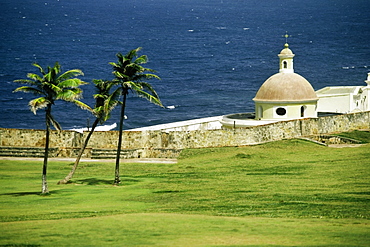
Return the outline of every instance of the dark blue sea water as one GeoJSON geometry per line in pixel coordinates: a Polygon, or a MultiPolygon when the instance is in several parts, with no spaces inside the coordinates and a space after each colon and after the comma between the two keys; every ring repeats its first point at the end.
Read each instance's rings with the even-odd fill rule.
{"type": "MultiPolygon", "coordinates": [[[[110,62],[116,61],[116,52],[125,53],[137,47],[143,47],[142,53],[150,57],[146,67],[156,69],[162,81],[150,81],[160,96],[164,105],[177,107],[173,109],[162,109],[136,97],[129,97],[126,114],[128,118],[125,123],[126,129],[176,121],[234,113],[254,111],[253,97],[260,86],[267,78],[278,71],[278,55],[285,42],[284,34],[287,30],[291,36],[288,41],[295,55],[295,71],[305,77],[316,90],[326,86],[345,85],[363,85],[370,68],[370,0],[151,0],[0,0],[0,128],[29,128],[44,129],[44,115],[42,109],[35,117],[26,104],[35,96],[22,93],[11,93],[18,85],[12,80],[25,78],[28,72],[36,73],[37,69],[30,65],[35,61],[43,66],[52,65],[58,60],[64,70],[79,68],[86,74],[82,79],[89,82],[93,79],[112,79],[110,62]]],[[[93,122],[93,117],[72,105],[58,102],[53,109],[55,117],[65,129],[86,126],[88,117],[93,122]]],[[[84,86],[84,102],[93,105],[93,85],[84,86]]],[[[118,122],[120,110],[116,109],[107,124],[118,122]]]]}

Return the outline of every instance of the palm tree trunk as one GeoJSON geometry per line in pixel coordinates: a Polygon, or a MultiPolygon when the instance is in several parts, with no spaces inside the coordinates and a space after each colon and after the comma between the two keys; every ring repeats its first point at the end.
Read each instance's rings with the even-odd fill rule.
{"type": "Polygon", "coordinates": [[[99,118],[96,118],[96,119],[93,124],[90,131],[85,140],[83,145],[80,150],[78,155],[72,168],[70,172],[64,179],[60,180],[57,184],[66,184],[73,176],[76,170],[82,156],[95,129],[99,122],[99,118]]]}
{"type": "Polygon", "coordinates": [[[47,169],[49,148],[50,130],[50,117],[51,111],[51,107],[50,103],[47,107],[46,112],[46,136],[45,145],[44,160],[43,164],[42,181],[42,194],[47,194],[49,193],[47,181],[47,169]]]}
{"type": "Polygon", "coordinates": [[[120,156],[122,143],[123,125],[125,111],[125,107],[127,95],[128,92],[127,89],[122,91],[124,96],[122,104],[121,111],[119,127],[119,137],[117,151],[116,159],[115,176],[114,184],[118,185],[120,182],[120,170],[119,172],[120,166],[120,156]]]}

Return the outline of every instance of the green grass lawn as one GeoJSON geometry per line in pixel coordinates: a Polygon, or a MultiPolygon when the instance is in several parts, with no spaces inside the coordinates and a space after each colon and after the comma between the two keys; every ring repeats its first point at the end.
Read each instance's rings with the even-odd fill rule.
{"type": "Polygon", "coordinates": [[[16,161],[0,160],[0,246],[370,246],[370,199],[369,172],[370,144],[354,148],[329,148],[301,140],[287,140],[248,147],[197,149],[183,151],[177,164],[159,164],[125,163],[121,164],[122,182],[121,186],[113,186],[114,172],[114,163],[92,162],[81,163],[71,184],[56,185],[69,171],[72,164],[65,162],[50,162],[48,176],[50,195],[40,197],[42,161],[16,161]]]}

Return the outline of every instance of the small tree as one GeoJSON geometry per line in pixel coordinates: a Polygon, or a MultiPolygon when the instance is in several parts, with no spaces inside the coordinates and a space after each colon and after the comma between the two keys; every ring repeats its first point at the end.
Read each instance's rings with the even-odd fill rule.
{"type": "Polygon", "coordinates": [[[121,88],[117,88],[111,95],[110,90],[114,84],[109,81],[98,80],[94,80],[95,87],[97,92],[94,96],[95,100],[96,100],[95,107],[92,111],[96,118],[82,146],[77,157],[73,166],[69,174],[63,179],[58,182],[58,184],[66,184],[73,176],[77,168],[81,158],[95,129],[99,123],[102,124],[110,118],[110,113],[113,109],[119,102],[119,98],[121,93],[121,88]]]}
{"type": "Polygon", "coordinates": [[[83,71],[76,69],[62,73],[60,64],[56,62],[53,68],[48,66],[46,72],[38,63],[32,64],[39,69],[41,76],[31,73],[26,74],[29,79],[14,80],[14,82],[30,85],[19,87],[13,91],[16,92],[20,92],[31,93],[40,97],[34,99],[29,102],[30,110],[35,114],[38,109],[45,109],[46,136],[45,145],[45,149],[42,176],[42,194],[46,194],[49,193],[47,182],[47,167],[49,152],[50,126],[52,123],[56,130],[61,130],[61,126],[53,117],[51,113],[52,111],[52,107],[57,99],[71,102],[83,109],[91,110],[90,107],[78,100],[82,97],[82,90],[78,87],[87,83],[75,77],[83,75],[83,71]]]}
{"type": "Polygon", "coordinates": [[[150,102],[163,107],[163,106],[156,92],[149,83],[143,81],[154,78],[160,79],[157,75],[153,74],[155,71],[151,69],[142,67],[144,66],[141,65],[147,63],[148,59],[146,55],[138,57],[137,53],[142,49],[140,47],[132,50],[125,55],[119,53],[116,55],[118,59],[117,63],[110,63],[113,67],[113,73],[115,77],[114,82],[121,87],[123,97],[120,117],[119,130],[119,136],[116,159],[115,178],[114,184],[120,184],[120,175],[119,171],[120,161],[120,157],[122,142],[123,125],[125,110],[127,96],[130,91],[136,93],[140,97],[142,97],[146,99],[150,102]],[[150,72],[152,73],[145,73],[150,72]]]}

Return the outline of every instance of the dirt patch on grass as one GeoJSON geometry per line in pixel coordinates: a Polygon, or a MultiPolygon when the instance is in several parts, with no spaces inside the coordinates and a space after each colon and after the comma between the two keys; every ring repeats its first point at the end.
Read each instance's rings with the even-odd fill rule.
{"type": "Polygon", "coordinates": [[[335,148],[345,148],[349,147],[353,148],[355,147],[359,147],[365,144],[329,144],[328,147],[335,148]]]}

